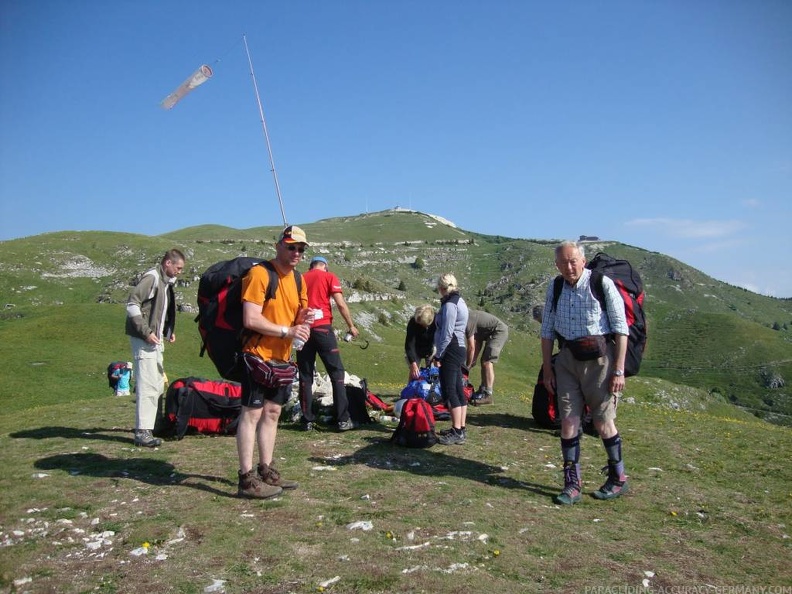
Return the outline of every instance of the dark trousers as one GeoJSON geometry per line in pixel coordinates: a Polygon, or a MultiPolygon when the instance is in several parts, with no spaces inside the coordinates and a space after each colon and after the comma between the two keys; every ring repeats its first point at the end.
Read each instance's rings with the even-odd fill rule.
{"type": "Polygon", "coordinates": [[[299,394],[303,420],[314,423],[315,417],[313,410],[313,394],[312,389],[317,355],[319,356],[332,383],[333,399],[338,422],[349,420],[348,401],[344,382],[345,372],[341,358],[336,337],[331,325],[312,326],[310,338],[301,350],[297,352],[297,361],[299,372],[299,394]]]}
{"type": "Polygon", "coordinates": [[[466,358],[466,348],[457,344],[453,339],[446,349],[441,359],[440,374],[440,382],[442,397],[446,405],[449,409],[468,405],[464,390],[463,385],[462,366],[465,362],[466,358]]]}

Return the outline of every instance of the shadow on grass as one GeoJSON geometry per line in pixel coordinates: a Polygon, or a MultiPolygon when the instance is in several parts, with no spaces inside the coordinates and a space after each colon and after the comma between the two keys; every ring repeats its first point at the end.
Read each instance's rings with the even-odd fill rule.
{"type": "Polygon", "coordinates": [[[88,439],[108,441],[114,441],[124,443],[133,443],[134,439],[133,433],[128,429],[114,428],[110,429],[104,428],[97,428],[81,429],[72,427],[54,426],[50,426],[18,431],[10,434],[10,438],[43,439],[61,438],[72,439],[88,439]],[[120,435],[108,435],[105,433],[114,433],[120,435]]]}
{"type": "Polygon", "coordinates": [[[235,498],[236,491],[222,490],[196,480],[236,487],[236,483],[227,479],[209,475],[190,474],[178,472],[172,464],[152,458],[136,458],[114,459],[100,454],[81,452],[49,456],[36,461],[34,467],[44,470],[61,470],[73,475],[84,475],[98,478],[121,479],[130,479],[156,486],[182,486],[205,491],[218,496],[235,498]]]}
{"type": "Polygon", "coordinates": [[[388,439],[373,436],[362,438],[370,443],[347,456],[330,459],[312,456],[311,461],[328,466],[365,465],[379,470],[408,472],[416,475],[436,477],[448,476],[461,478],[507,489],[521,489],[543,496],[551,497],[557,494],[557,486],[552,486],[523,481],[504,475],[503,470],[499,467],[469,459],[455,456],[456,452],[463,453],[465,446],[444,446],[439,444],[427,449],[413,449],[396,446],[388,439]]]}
{"type": "Polygon", "coordinates": [[[558,436],[558,429],[549,429],[541,427],[532,417],[528,416],[527,417],[510,414],[491,412],[481,409],[485,407],[468,407],[467,422],[467,426],[479,426],[477,427],[492,426],[501,427],[548,434],[558,436]]]}

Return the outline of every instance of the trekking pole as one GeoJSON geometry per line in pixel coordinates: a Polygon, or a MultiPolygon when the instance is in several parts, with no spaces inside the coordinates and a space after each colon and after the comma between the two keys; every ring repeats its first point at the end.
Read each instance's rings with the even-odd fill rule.
{"type": "Polygon", "coordinates": [[[253,68],[252,60],[250,54],[245,34],[242,35],[243,40],[250,69],[250,72],[258,107],[263,131],[267,147],[276,193],[278,200],[283,221],[284,227],[288,225],[285,213],[284,206],[281,194],[272,151],[263,109],[253,68]]]}

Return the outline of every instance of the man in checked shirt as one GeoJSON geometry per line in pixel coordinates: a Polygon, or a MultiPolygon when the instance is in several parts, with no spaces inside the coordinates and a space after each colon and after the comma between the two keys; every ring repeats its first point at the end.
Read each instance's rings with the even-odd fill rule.
{"type": "Polygon", "coordinates": [[[555,248],[555,264],[564,280],[561,293],[554,305],[554,282],[548,287],[541,330],[544,386],[551,393],[557,392],[561,417],[561,447],[564,464],[564,490],[554,499],[557,504],[570,505],[580,501],[582,492],[580,469],[580,423],[585,403],[591,408],[594,424],[602,439],[607,455],[607,481],[592,495],[598,499],[614,499],[628,491],[628,485],[622,455],[622,441],[615,424],[617,399],[625,387],[624,367],[629,330],[626,321],[624,304],[612,280],[602,275],[602,290],[605,308],[591,291],[592,271],[586,268],[583,248],[577,242],[565,241],[555,248]],[[561,348],[554,365],[551,361],[554,342],[557,337],[561,348]]]}

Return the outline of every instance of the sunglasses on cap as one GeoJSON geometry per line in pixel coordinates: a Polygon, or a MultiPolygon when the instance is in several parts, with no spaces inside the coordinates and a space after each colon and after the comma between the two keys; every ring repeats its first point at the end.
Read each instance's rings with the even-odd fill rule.
{"type": "Polygon", "coordinates": [[[304,253],[306,249],[305,246],[300,246],[293,244],[285,244],[285,245],[289,251],[297,251],[300,253],[304,253]]]}

